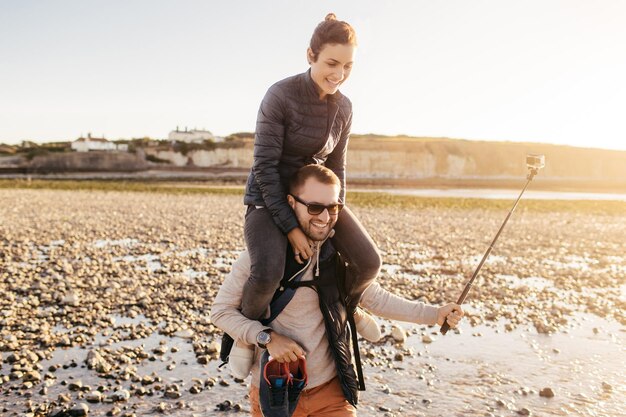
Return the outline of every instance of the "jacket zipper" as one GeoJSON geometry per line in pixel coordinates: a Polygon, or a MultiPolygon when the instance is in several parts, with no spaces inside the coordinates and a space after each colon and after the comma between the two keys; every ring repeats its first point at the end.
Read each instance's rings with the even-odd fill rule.
{"type": "MultiPolygon", "coordinates": [[[[306,264],[302,269],[298,271],[292,276],[287,280],[287,282],[291,282],[295,277],[304,271],[308,268],[312,260],[310,257],[306,264]]],[[[280,291],[284,291],[284,286],[280,286],[280,291]]]]}

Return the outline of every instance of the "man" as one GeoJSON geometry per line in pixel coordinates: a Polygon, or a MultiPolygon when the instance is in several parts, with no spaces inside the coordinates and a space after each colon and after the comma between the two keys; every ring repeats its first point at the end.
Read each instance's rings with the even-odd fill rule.
{"type": "MultiPolygon", "coordinates": [[[[328,240],[341,208],[339,201],[340,182],[333,172],[320,165],[307,165],[299,170],[292,180],[288,200],[304,232],[315,244],[315,255],[305,267],[299,266],[302,286],[297,288],[289,302],[268,325],[246,318],[240,311],[243,287],[248,278],[250,261],[247,252],[241,253],[216,296],[211,312],[213,323],[235,338],[249,344],[257,345],[252,373],[250,397],[252,416],[262,417],[259,393],[260,385],[266,393],[265,379],[260,378],[260,361],[265,349],[277,363],[294,363],[305,357],[308,371],[308,385],[301,394],[293,415],[298,417],[315,416],[341,417],[356,416],[357,384],[350,354],[350,334],[347,328],[347,313],[342,294],[350,293],[341,288],[340,269],[336,253],[328,240]],[[308,282],[316,282],[315,287],[303,286],[308,282]]],[[[400,298],[383,289],[375,282],[363,294],[359,304],[377,315],[391,319],[426,324],[442,324],[446,318],[451,327],[455,327],[463,314],[460,306],[451,303],[439,308],[400,298]]],[[[287,264],[285,278],[292,277],[287,264]]],[[[290,412],[284,411],[275,416],[288,416],[290,412]]],[[[267,354],[262,357],[267,362],[267,354]]]]}

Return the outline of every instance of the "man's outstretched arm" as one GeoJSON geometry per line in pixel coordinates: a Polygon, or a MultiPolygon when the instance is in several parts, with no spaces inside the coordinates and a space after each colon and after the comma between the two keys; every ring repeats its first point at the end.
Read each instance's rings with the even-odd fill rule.
{"type": "Polygon", "coordinates": [[[450,303],[440,307],[430,305],[417,301],[411,301],[398,296],[382,288],[378,282],[375,282],[368,287],[361,298],[360,305],[376,315],[385,318],[392,320],[396,320],[428,325],[443,324],[444,319],[448,318],[449,324],[454,328],[463,315],[461,307],[454,303],[450,303]]]}

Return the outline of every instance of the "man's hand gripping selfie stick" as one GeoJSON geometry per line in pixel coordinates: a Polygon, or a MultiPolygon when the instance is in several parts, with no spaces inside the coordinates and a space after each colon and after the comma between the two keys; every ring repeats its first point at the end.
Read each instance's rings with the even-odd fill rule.
{"type": "MultiPolygon", "coordinates": [[[[475,279],[478,275],[482,267],[492,250],[496,242],[510,217],[516,208],[522,196],[529,184],[540,169],[545,166],[545,155],[539,155],[527,154],[526,161],[529,172],[527,176],[527,182],[504,221],[483,257],[463,291],[457,302],[458,306],[464,302],[471,287],[475,279]]],[[[449,325],[446,319],[440,329],[441,334],[445,335],[451,327],[449,325]]]]}

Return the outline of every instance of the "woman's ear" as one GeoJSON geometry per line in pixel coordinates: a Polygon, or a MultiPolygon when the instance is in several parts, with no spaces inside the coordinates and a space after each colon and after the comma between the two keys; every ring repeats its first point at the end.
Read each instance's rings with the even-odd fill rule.
{"type": "Polygon", "coordinates": [[[311,48],[307,48],[307,60],[309,64],[309,65],[315,62],[315,56],[311,48]]]}

